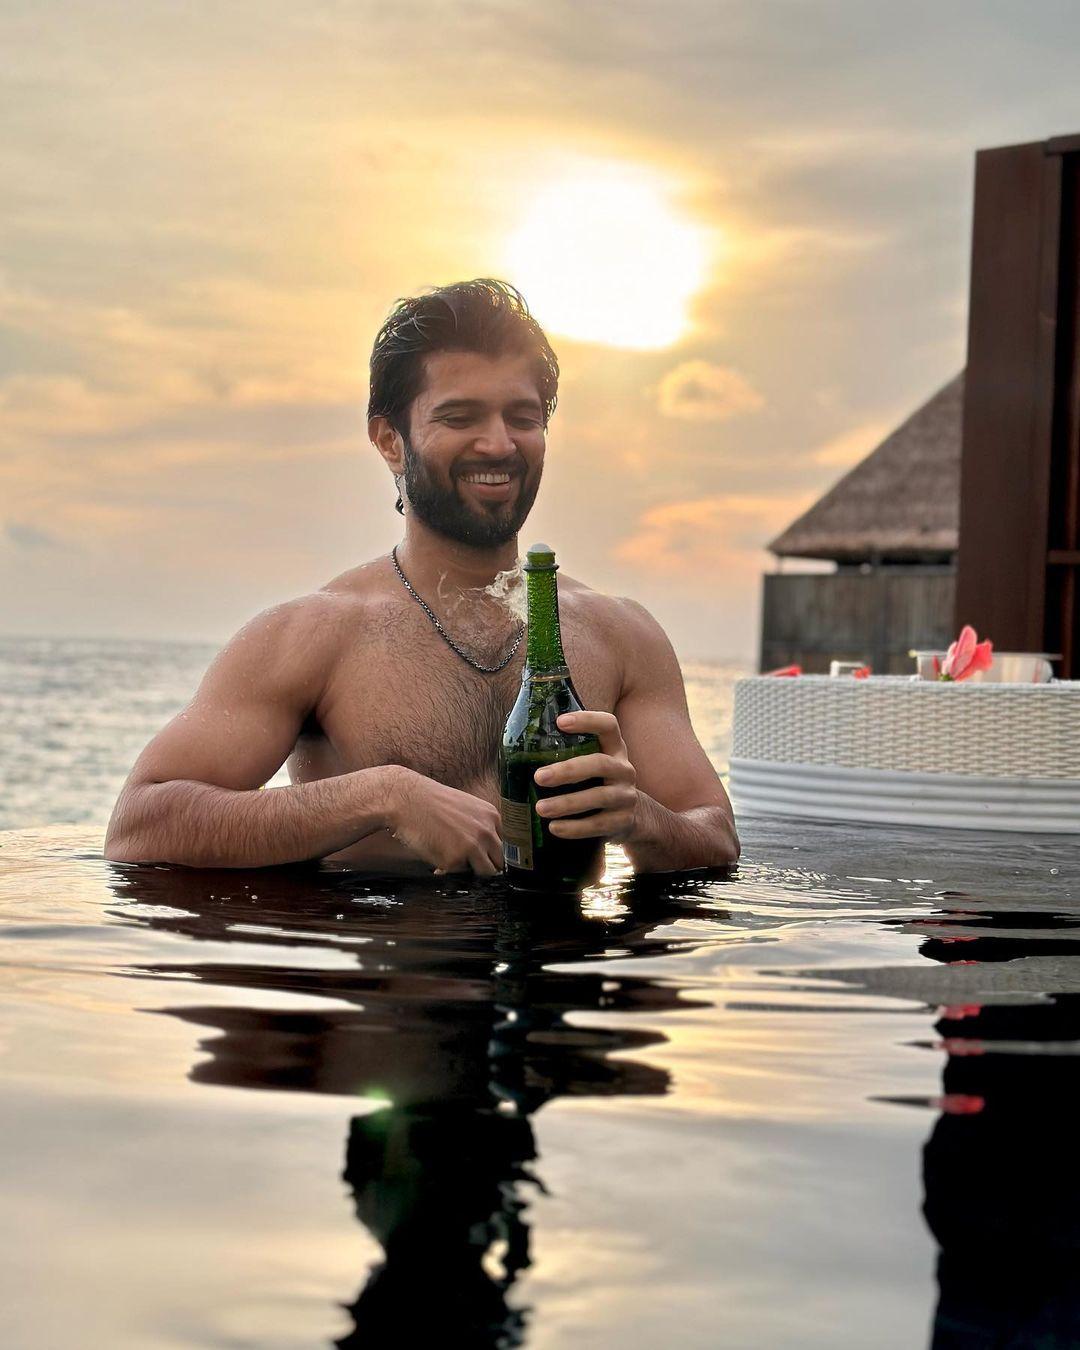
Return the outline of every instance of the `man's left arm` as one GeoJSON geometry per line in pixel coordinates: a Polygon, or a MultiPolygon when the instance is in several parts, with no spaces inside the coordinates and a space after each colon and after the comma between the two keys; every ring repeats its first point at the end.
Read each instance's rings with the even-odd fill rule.
{"type": "Polygon", "coordinates": [[[603,778],[603,786],[539,802],[536,809],[551,819],[551,831],[562,838],[603,837],[623,845],[637,873],[730,865],[738,859],[740,849],[729,798],[691,727],[681,671],[670,642],[656,621],[638,604],[623,600],[626,661],[622,689],[614,714],[590,711],[560,716],[558,725],[565,731],[593,732],[600,739],[601,754],[578,757],[538,771],[537,781],[548,787],[595,778],[603,778]],[[598,813],[583,819],[577,813],[592,809],[598,813]]]}

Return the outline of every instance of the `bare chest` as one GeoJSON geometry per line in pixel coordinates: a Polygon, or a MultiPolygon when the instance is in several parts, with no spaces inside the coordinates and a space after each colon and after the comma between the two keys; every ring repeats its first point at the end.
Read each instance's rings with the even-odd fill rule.
{"type": "MultiPolygon", "coordinates": [[[[318,726],[300,740],[291,765],[294,777],[303,780],[384,764],[401,764],[438,781],[494,800],[497,795],[497,758],[502,729],[519,690],[524,657],[524,647],[503,671],[491,675],[476,671],[449,648],[422,613],[395,613],[342,653],[317,714],[318,726]]],[[[619,694],[620,673],[616,656],[588,625],[567,614],[563,622],[563,641],[575,687],[587,708],[613,712],[619,694]]]]}

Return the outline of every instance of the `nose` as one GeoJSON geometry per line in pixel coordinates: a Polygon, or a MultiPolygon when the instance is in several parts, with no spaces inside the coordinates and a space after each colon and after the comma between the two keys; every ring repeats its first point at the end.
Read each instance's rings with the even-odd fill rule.
{"type": "Polygon", "coordinates": [[[504,457],[517,451],[517,446],[510,434],[506,423],[502,417],[496,416],[485,423],[473,446],[477,452],[493,457],[504,457]]]}

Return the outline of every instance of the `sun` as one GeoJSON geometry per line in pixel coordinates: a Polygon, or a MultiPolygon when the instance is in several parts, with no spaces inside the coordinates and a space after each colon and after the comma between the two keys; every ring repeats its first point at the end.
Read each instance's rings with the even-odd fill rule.
{"type": "Polygon", "coordinates": [[[620,164],[603,163],[582,168],[555,181],[533,198],[522,221],[507,242],[507,273],[524,294],[534,315],[547,330],[574,339],[634,350],[656,350],[673,345],[688,333],[690,303],[703,284],[708,270],[710,243],[706,230],[678,214],[672,186],[650,171],[620,164]]]}

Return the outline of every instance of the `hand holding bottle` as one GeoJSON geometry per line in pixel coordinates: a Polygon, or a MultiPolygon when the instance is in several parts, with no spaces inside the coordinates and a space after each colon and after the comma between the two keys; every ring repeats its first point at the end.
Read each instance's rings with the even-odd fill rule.
{"type": "MultiPolygon", "coordinates": [[[[543,893],[573,893],[596,881],[603,871],[604,845],[601,836],[560,837],[550,831],[546,817],[537,810],[540,801],[550,795],[565,796],[573,787],[551,794],[541,783],[540,769],[579,759],[586,764],[602,757],[600,740],[586,726],[574,731],[560,724],[563,715],[581,713],[583,706],[573,684],[562,646],[555,552],[545,544],[535,544],[528,552],[524,568],[528,608],[528,643],[521,688],[506,723],[500,747],[500,798],[503,851],[509,884],[515,889],[543,893]]],[[[603,784],[586,773],[577,782],[578,800],[603,784]]]]}
{"type": "Polygon", "coordinates": [[[433,867],[436,875],[471,871],[479,876],[493,876],[502,872],[503,860],[499,810],[488,802],[469,793],[446,785],[410,770],[405,770],[395,792],[389,819],[391,835],[433,867]]]}
{"type": "Polygon", "coordinates": [[[600,741],[601,753],[582,755],[540,768],[533,777],[546,792],[592,779],[602,779],[602,785],[555,796],[547,796],[537,802],[536,811],[548,820],[550,832],[560,838],[577,839],[598,837],[617,842],[631,834],[635,826],[638,798],[635,769],[630,761],[617,719],[611,712],[576,711],[560,715],[556,725],[565,732],[594,734],[600,741]],[[582,819],[572,819],[587,811],[594,813],[582,819]]]}

